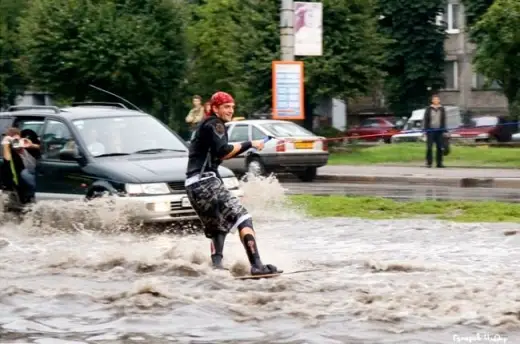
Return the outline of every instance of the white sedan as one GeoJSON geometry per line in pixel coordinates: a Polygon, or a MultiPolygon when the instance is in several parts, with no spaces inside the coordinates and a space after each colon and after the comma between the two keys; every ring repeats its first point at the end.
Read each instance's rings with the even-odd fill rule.
{"type": "Polygon", "coordinates": [[[260,140],[270,136],[274,138],[265,144],[263,151],[250,150],[234,158],[224,161],[222,165],[230,169],[237,174],[242,174],[248,172],[258,175],[264,175],[271,172],[289,172],[294,174],[303,181],[310,182],[316,178],[317,168],[327,165],[329,155],[327,142],[325,137],[318,136],[302,127],[290,121],[260,119],[258,120],[248,120],[227,122],[229,143],[237,143],[252,140],[260,140]]]}

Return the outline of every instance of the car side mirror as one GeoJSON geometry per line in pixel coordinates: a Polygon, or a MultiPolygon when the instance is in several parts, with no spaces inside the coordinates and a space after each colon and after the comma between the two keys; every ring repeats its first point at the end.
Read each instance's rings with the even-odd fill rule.
{"type": "Polygon", "coordinates": [[[60,156],[60,160],[69,161],[79,161],[81,158],[76,149],[63,149],[62,151],[61,149],[59,156],[60,156]]]}

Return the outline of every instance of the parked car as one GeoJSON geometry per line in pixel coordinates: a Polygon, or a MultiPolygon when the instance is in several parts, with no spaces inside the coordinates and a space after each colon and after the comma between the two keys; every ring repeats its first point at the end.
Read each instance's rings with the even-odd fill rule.
{"type": "Polygon", "coordinates": [[[390,143],[393,135],[400,133],[400,127],[397,123],[398,118],[386,117],[371,117],[365,119],[358,125],[354,126],[346,131],[345,135],[349,140],[356,139],[367,141],[374,141],[384,143],[390,143]]]}
{"type": "MultiPolygon", "coordinates": [[[[184,186],[188,152],[188,148],[183,139],[161,122],[149,114],[128,109],[123,104],[111,104],[100,105],[93,103],[81,103],[63,108],[48,106],[14,106],[9,108],[7,112],[0,113],[0,130],[2,134],[10,126],[21,128],[33,128],[40,139],[42,158],[37,162],[36,173],[37,187],[35,200],[63,200],[84,199],[89,200],[107,195],[116,196],[116,201],[135,203],[139,208],[137,219],[145,223],[182,221],[198,219],[187,197],[184,186]]],[[[219,171],[225,184],[235,196],[242,197],[243,193],[233,172],[227,168],[220,166],[219,171]]],[[[2,182],[3,192],[14,194],[12,190],[7,190],[2,182]]],[[[8,203],[7,208],[11,209],[17,205],[8,203]]],[[[4,163],[0,158],[0,166],[4,163]]]]}
{"type": "Polygon", "coordinates": [[[263,151],[250,150],[234,158],[224,161],[222,164],[238,174],[249,172],[258,175],[264,175],[271,172],[289,172],[294,174],[303,181],[313,181],[316,177],[318,168],[327,164],[329,155],[327,142],[325,137],[318,136],[293,122],[278,120],[244,120],[227,122],[229,143],[236,143],[251,140],[261,140],[270,135],[274,138],[266,143],[263,151]]]}
{"type": "Polygon", "coordinates": [[[506,125],[508,122],[506,118],[499,116],[483,116],[481,117],[476,117],[471,119],[469,125],[464,126],[453,131],[450,136],[453,142],[461,141],[468,142],[507,142],[512,140],[512,136],[517,130],[517,125],[506,125]]]}

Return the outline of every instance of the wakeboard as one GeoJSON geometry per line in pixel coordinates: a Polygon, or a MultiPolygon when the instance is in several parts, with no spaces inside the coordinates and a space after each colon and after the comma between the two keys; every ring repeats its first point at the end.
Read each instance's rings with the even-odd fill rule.
{"type": "Polygon", "coordinates": [[[282,275],[287,275],[300,273],[316,271],[323,271],[320,269],[309,269],[307,270],[300,270],[288,272],[283,272],[272,274],[253,275],[247,274],[249,275],[239,276],[235,276],[234,278],[238,280],[252,280],[273,278],[278,277],[282,275]]]}
{"type": "Polygon", "coordinates": [[[236,276],[235,279],[242,280],[256,279],[271,278],[277,277],[283,274],[283,272],[281,273],[270,274],[254,275],[236,276]]]}

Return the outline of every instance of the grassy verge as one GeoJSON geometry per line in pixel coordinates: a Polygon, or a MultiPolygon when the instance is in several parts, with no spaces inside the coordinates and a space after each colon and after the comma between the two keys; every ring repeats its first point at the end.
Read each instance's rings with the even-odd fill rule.
{"type": "MultiPolygon", "coordinates": [[[[347,164],[356,165],[383,164],[400,164],[409,165],[411,164],[424,165],[425,161],[425,144],[417,143],[401,143],[397,144],[388,144],[366,148],[357,148],[347,152],[332,153],[327,164],[334,165],[343,165],[347,164]]],[[[479,147],[452,146],[450,154],[444,158],[446,166],[503,167],[520,167],[520,148],[500,148],[483,146],[479,147]]]]}
{"type": "Polygon", "coordinates": [[[460,201],[421,201],[399,202],[388,199],[373,197],[318,196],[306,195],[289,196],[293,204],[303,207],[308,215],[316,217],[356,217],[372,219],[392,219],[430,216],[439,219],[461,222],[520,222],[520,204],[515,204],[491,201],[480,202],[460,201]]]}

